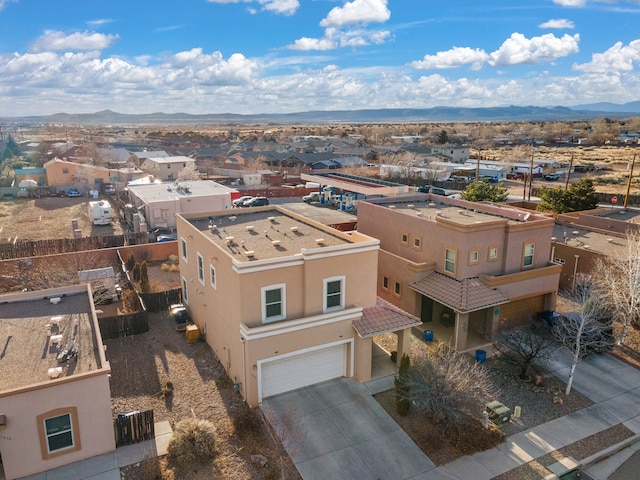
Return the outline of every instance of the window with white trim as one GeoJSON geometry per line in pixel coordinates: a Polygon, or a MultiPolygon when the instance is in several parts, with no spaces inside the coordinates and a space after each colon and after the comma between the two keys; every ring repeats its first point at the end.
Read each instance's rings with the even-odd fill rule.
{"type": "Polygon", "coordinates": [[[389,289],[389,277],[385,276],[383,276],[382,279],[382,289],[386,291],[390,290],[389,289]]]}
{"type": "Polygon", "coordinates": [[[401,244],[406,245],[404,246],[408,245],[409,240],[409,236],[408,232],[401,232],[401,244]]]}
{"type": "Polygon", "coordinates": [[[210,264],[210,281],[211,285],[214,289],[217,288],[216,280],[216,270],[214,266],[215,265],[210,264]]]}
{"type": "Polygon", "coordinates": [[[59,416],[44,419],[44,429],[46,440],[47,451],[50,453],[74,447],[73,431],[71,414],[67,413],[59,416]]]}
{"type": "Polygon", "coordinates": [[[401,295],[401,286],[400,282],[395,282],[394,285],[394,295],[399,296],[401,295]]]}
{"type": "Polygon", "coordinates": [[[267,323],[286,319],[286,284],[278,284],[264,287],[261,288],[262,306],[262,322],[267,323]]]}
{"type": "Polygon", "coordinates": [[[525,267],[532,266],[534,262],[535,247],[535,243],[527,243],[529,244],[525,244],[524,248],[523,261],[523,266],[525,267]]]}
{"type": "Polygon", "coordinates": [[[445,253],[444,270],[450,273],[455,273],[456,259],[456,251],[451,249],[445,249],[445,253]]]}
{"type": "Polygon", "coordinates": [[[489,247],[488,254],[488,261],[494,261],[498,259],[498,255],[499,251],[498,247],[494,246],[493,247],[489,247]]]}
{"type": "Polygon", "coordinates": [[[469,264],[477,264],[479,261],[479,251],[476,249],[469,251],[469,264]]]}
{"type": "Polygon", "coordinates": [[[185,262],[188,262],[188,255],[187,242],[185,238],[181,237],[181,251],[182,257],[185,262]]]}
{"type": "Polygon", "coordinates": [[[197,255],[197,263],[198,275],[198,279],[203,286],[205,283],[204,264],[204,260],[202,255],[198,252],[197,255]]]}
{"type": "Polygon", "coordinates": [[[345,296],[344,288],[345,276],[338,276],[325,279],[323,285],[323,312],[345,309],[345,296]]]}
{"type": "Polygon", "coordinates": [[[183,303],[187,304],[189,303],[188,298],[188,283],[185,277],[182,277],[182,291],[183,303]]]}

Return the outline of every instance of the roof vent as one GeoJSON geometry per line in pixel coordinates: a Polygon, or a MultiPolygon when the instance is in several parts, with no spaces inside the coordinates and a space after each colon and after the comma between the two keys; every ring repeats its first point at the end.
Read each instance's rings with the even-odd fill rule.
{"type": "Polygon", "coordinates": [[[251,232],[254,231],[254,226],[252,225],[248,225],[244,228],[246,228],[246,230],[251,232]]]}
{"type": "Polygon", "coordinates": [[[255,253],[253,250],[248,250],[244,252],[245,256],[249,257],[250,258],[254,257],[255,253]]]}
{"type": "Polygon", "coordinates": [[[50,338],[50,345],[53,346],[57,345],[58,346],[62,343],[63,339],[63,335],[59,334],[55,335],[52,335],[50,338]]]}
{"type": "Polygon", "coordinates": [[[281,241],[279,240],[274,240],[270,243],[272,243],[272,245],[276,247],[280,245],[281,243],[281,241]]]}
{"type": "Polygon", "coordinates": [[[323,238],[319,238],[315,239],[315,242],[319,245],[324,245],[325,243],[325,239],[323,238]]]}
{"type": "Polygon", "coordinates": [[[298,228],[297,226],[293,226],[289,228],[291,229],[290,230],[293,232],[298,232],[298,228]]]}
{"type": "Polygon", "coordinates": [[[396,206],[394,205],[389,205],[389,207],[387,208],[392,209],[396,209],[396,206]]]}
{"type": "Polygon", "coordinates": [[[234,237],[232,236],[227,236],[229,237],[225,237],[225,240],[227,244],[228,245],[232,243],[233,243],[234,239],[234,237]]]}
{"type": "Polygon", "coordinates": [[[407,207],[407,208],[412,209],[416,206],[412,204],[408,204],[407,207]]]}
{"type": "Polygon", "coordinates": [[[270,216],[266,218],[271,222],[275,222],[276,217],[272,216],[270,216]]]}
{"type": "Polygon", "coordinates": [[[419,216],[423,216],[423,212],[421,211],[416,211],[416,215],[419,216]]]}
{"type": "Polygon", "coordinates": [[[62,374],[62,367],[53,367],[48,369],[48,375],[49,379],[54,379],[60,377],[62,374]]]}

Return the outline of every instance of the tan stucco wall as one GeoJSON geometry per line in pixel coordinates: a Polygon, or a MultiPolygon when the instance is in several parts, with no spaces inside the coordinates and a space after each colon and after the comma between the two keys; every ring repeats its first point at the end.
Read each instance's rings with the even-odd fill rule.
{"type": "Polygon", "coordinates": [[[51,186],[63,186],[77,184],[81,184],[89,187],[95,184],[95,179],[101,179],[105,183],[110,183],[110,175],[117,176],[117,171],[95,166],[79,164],[71,162],[53,160],[44,164],[47,178],[47,184],[51,186]],[[87,179],[87,183],[78,182],[77,177],[81,176],[87,179]],[[64,172],[66,168],[67,173],[64,172]]]}
{"type": "Polygon", "coordinates": [[[108,370],[96,374],[78,377],[76,381],[61,381],[53,380],[47,384],[41,384],[42,388],[23,389],[23,391],[0,393],[0,414],[6,415],[7,423],[4,428],[0,427],[0,451],[7,480],[33,474],[114,450],[115,444],[111,409],[108,370]],[[45,460],[42,455],[36,417],[41,414],[60,408],[77,407],[80,449],[45,460]]]}

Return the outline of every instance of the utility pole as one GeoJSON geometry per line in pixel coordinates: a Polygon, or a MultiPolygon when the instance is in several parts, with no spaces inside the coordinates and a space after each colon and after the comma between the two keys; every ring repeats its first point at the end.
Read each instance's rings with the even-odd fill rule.
{"type": "Polygon", "coordinates": [[[533,177],[534,157],[534,149],[532,145],[531,159],[530,162],[530,167],[529,171],[530,177],[529,184],[528,197],[528,201],[530,201],[533,182],[533,177]]]}
{"type": "Polygon", "coordinates": [[[569,182],[573,164],[574,155],[572,154],[571,154],[569,167],[566,175],[565,188],[565,192],[568,188],[569,182]]]}
{"type": "Polygon", "coordinates": [[[634,152],[634,154],[629,175],[628,181],[625,198],[624,199],[624,208],[627,208],[631,185],[634,167],[636,158],[636,154],[634,152]]]}

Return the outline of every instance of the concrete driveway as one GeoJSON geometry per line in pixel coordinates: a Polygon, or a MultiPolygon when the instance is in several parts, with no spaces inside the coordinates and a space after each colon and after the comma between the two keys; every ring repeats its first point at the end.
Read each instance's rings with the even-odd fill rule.
{"type": "Polygon", "coordinates": [[[399,480],[412,478],[430,471],[436,467],[376,401],[367,387],[358,381],[342,378],[290,392],[264,400],[261,408],[271,423],[304,480],[322,480],[338,478],[342,480],[390,479],[399,480]]]}

